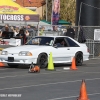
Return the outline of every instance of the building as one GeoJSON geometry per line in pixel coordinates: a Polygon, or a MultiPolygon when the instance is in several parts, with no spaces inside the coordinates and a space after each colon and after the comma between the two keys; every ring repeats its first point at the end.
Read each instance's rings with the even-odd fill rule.
{"type": "Polygon", "coordinates": [[[37,12],[40,16],[40,18],[42,18],[44,13],[44,10],[45,0],[12,0],[14,1],[20,5],[29,9],[37,12]]]}

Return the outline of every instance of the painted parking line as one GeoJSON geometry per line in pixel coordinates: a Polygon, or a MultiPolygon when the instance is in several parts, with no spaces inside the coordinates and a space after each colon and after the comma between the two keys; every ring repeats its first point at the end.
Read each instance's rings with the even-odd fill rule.
{"type": "MultiPolygon", "coordinates": [[[[53,85],[61,84],[70,83],[81,82],[83,80],[77,80],[73,81],[69,81],[57,82],[53,83],[55,82],[51,83],[49,83],[43,84],[33,85],[21,86],[15,87],[5,88],[1,88],[0,91],[6,90],[19,89],[25,88],[36,87],[42,86],[53,85]]],[[[93,78],[95,79],[91,78],[93,79],[86,79],[84,80],[89,81],[100,80],[100,78],[93,78]]]]}

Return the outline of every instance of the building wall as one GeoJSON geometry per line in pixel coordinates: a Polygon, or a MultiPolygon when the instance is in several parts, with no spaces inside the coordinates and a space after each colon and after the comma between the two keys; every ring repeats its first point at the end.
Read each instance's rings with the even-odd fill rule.
{"type": "Polygon", "coordinates": [[[40,16],[40,19],[43,15],[43,11],[44,13],[43,9],[43,5],[45,5],[45,0],[31,0],[31,2],[30,2],[27,0],[13,0],[20,5],[29,9],[37,12],[40,16]]]}

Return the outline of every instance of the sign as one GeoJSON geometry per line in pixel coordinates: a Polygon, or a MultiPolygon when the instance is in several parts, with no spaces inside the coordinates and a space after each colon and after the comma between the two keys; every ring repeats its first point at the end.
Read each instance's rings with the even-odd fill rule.
{"type": "Polygon", "coordinates": [[[39,21],[39,15],[28,15],[14,14],[4,14],[0,15],[0,20],[3,21],[39,21]]]}
{"type": "Polygon", "coordinates": [[[94,40],[99,40],[100,42],[100,29],[94,29],[94,40]]]}
{"type": "Polygon", "coordinates": [[[8,12],[13,12],[18,11],[18,9],[20,8],[11,6],[3,5],[1,6],[0,7],[0,11],[7,13],[8,12]]]}

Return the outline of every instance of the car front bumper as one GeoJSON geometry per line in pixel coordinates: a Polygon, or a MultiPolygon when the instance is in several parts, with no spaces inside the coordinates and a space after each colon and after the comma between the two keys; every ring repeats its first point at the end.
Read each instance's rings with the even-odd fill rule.
{"type": "Polygon", "coordinates": [[[19,56],[15,57],[13,56],[7,57],[3,55],[2,57],[0,54],[0,62],[6,63],[19,64],[27,64],[36,63],[37,61],[37,59],[30,56],[19,56]],[[10,57],[11,59],[9,59],[10,57]],[[14,59],[12,59],[12,58],[13,58],[14,59]]]}

